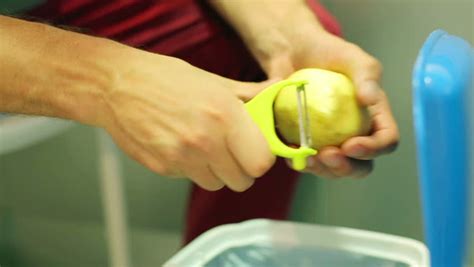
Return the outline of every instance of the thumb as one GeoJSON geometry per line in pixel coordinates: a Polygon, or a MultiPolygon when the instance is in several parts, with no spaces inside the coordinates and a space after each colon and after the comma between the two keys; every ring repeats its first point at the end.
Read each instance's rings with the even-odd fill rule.
{"type": "Polygon", "coordinates": [[[375,105],[379,100],[381,90],[382,91],[380,83],[382,69],[381,65],[378,61],[371,57],[367,57],[364,61],[359,61],[359,66],[355,66],[352,72],[353,80],[357,89],[357,96],[360,103],[366,106],[375,105]]]}
{"type": "Polygon", "coordinates": [[[239,83],[233,90],[235,95],[241,100],[245,102],[247,102],[250,100],[263,90],[270,86],[270,85],[279,81],[283,79],[280,78],[274,78],[261,82],[239,82],[239,83]]]}
{"type": "Polygon", "coordinates": [[[369,106],[373,105],[379,101],[381,88],[380,83],[382,72],[382,66],[379,61],[365,51],[360,47],[337,37],[332,36],[331,38],[327,38],[327,46],[331,48],[330,51],[332,52],[326,65],[331,69],[346,74],[353,81],[357,91],[357,96],[359,103],[365,106],[369,106]]]}
{"type": "Polygon", "coordinates": [[[359,47],[355,46],[352,46],[352,52],[343,54],[347,56],[345,60],[349,65],[347,69],[357,89],[357,96],[360,103],[365,106],[375,105],[379,100],[381,89],[380,81],[382,74],[382,66],[379,61],[367,53],[359,47]]]}

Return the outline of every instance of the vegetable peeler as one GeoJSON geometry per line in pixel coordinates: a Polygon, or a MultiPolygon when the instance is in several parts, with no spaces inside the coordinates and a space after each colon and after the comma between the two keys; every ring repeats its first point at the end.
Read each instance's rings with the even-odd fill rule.
{"type": "Polygon", "coordinates": [[[277,156],[287,158],[292,160],[292,168],[299,171],[306,168],[306,158],[317,154],[317,151],[311,147],[311,141],[308,112],[307,108],[305,87],[306,81],[288,79],[273,84],[265,89],[244,105],[246,109],[263,134],[269,145],[272,153],[277,156]],[[296,86],[298,113],[298,119],[300,138],[300,147],[296,148],[291,147],[282,142],[276,133],[273,104],[280,90],[289,86],[296,86]]]}

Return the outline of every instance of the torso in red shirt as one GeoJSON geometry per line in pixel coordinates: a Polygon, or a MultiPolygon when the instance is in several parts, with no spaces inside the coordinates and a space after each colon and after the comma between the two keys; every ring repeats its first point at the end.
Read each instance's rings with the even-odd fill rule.
{"type": "MultiPolygon", "coordinates": [[[[29,14],[54,23],[81,28],[87,33],[113,39],[122,43],[152,52],[178,57],[202,69],[233,79],[245,81],[257,81],[265,79],[265,76],[238,36],[204,1],[190,0],[120,1],[68,0],[51,0],[31,11],[29,14]]],[[[252,188],[243,193],[236,193],[226,189],[215,192],[209,192],[193,186],[188,209],[185,242],[189,241],[204,231],[217,225],[257,218],[285,219],[288,213],[298,174],[287,168],[280,160],[264,177],[259,178],[252,188]]],[[[307,0],[308,4],[326,29],[335,34],[340,35],[339,26],[332,16],[315,0],[307,0]]]]}
{"type": "MultiPolygon", "coordinates": [[[[50,0],[30,12],[30,14],[50,21],[55,24],[61,24],[80,28],[91,34],[116,40],[122,43],[149,51],[181,58],[201,68],[226,77],[243,80],[252,80],[260,78],[245,72],[253,72],[257,70],[244,70],[255,64],[235,32],[203,1],[195,0],[166,0],[144,1],[131,0],[109,1],[85,0],[50,0]]],[[[339,28],[337,23],[325,9],[315,1],[307,1],[317,15],[322,24],[331,32],[339,35],[339,28]]]]}

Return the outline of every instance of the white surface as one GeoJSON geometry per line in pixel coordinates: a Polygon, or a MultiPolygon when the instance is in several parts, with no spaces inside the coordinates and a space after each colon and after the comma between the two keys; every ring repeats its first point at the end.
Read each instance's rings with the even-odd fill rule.
{"type": "Polygon", "coordinates": [[[284,244],[319,247],[329,249],[336,249],[402,262],[415,267],[429,267],[429,256],[427,248],[421,242],[407,238],[374,232],[338,227],[316,225],[258,219],[236,224],[231,224],[218,227],[211,230],[202,235],[179,252],[166,263],[164,267],[193,266],[202,266],[217,255],[229,248],[234,247],[254,244],[263,245],[273,245],[284,244]]]}
{"type": "Polygon", "coordinates": [[[0,118],[0,155],[13,152],[35,144],[43,140],[47,139],[64,131],[73,125],[73,123],[69,121],[58,119],[42,117],[26,116],[22,115],[6,116],[2,115],[0,118]]]}

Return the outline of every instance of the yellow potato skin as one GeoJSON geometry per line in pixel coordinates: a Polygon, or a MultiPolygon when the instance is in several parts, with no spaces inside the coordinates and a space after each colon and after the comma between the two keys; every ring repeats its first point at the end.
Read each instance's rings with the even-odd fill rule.
{"type": "MultiPolygon", "coordinates": [[[[343,74],[321,69],[302,69],[292,74],[288,79],[297,80],[305,80],[309,83],[305,85],[308,111],[310,120],[310,125],[312,141],[312,148],[319,149],[326,146],[339,146],[350,137],[366,135],[370,132],[370,118],[367,109],[358,104],[355,93],[355,88],[352,82],[343,74]]],[[[279,133],[288,144],[300,144],[299,138],[298,117],[296,86],[290,86],[282,89],[278,95],[274,103],[274,110],[276,127],[279,133]]]]}

